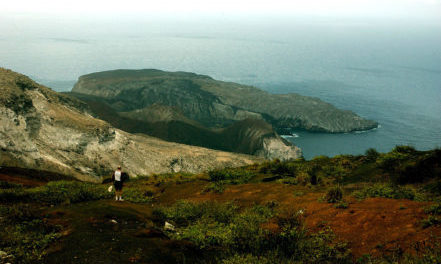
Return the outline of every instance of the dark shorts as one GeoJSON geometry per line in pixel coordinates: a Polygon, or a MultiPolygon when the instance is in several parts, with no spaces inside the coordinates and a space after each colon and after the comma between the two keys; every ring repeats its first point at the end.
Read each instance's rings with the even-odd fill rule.
{"type": "Polygon", "coordinates": [[[114,186],[116,191],[121,191],[123,186],[123,185],[122,181],[114,181],[114,186]]]}

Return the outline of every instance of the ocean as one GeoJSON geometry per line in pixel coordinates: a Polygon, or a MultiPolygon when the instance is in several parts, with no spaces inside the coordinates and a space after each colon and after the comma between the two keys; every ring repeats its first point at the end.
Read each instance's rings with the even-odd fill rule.
{"type": "Polygon", "coordinates": [[[174,71],[186,71],[209,75],[216,79],[252,85],[273,93],[295,93],[317,97],[342,109],[350,110],[365,118],[376,120],[381,125],[378,129],[364,132],[341,134],[311,133],[303,131],[294,131],[294,136],[287,139],[302,148],[305,158],[309,159],[317,155],[360,154],[370,147],[385,153],[397,145],[410,145],[420,150],[441,147],[441,25],[414,25],[409,22],[345,20],[318,18],[294,18],[225,19],[221,21],[209,19],[159,20],[142,18],[108,20],[102,19],[35,18],[10,16],[0,18],[0,66],[25,74],[57,91],[69,91],[80,75],[103,70],[152,68],[174,71]]]}

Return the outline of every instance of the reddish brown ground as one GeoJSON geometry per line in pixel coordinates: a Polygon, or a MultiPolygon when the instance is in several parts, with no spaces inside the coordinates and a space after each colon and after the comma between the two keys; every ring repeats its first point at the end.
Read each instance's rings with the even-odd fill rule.
{"type": "Polygon", "coordinates": [[[8,182],[10,183],[21,184],[24,186],[31,187],[40,186],[46,184],[46,182],[42,182],[42,181],[30,178],[28,178],[24,176],[16,174],[9,174],[8,172],[8,175],[0,173],[0,181],[8,182]]]}
{"type": "Polygon", "coordinates": [[[421,225],[421,220],[427,218],[424,209],[429,203],[381,198],[371,198],[360,201],[350,198],[349,209],[335,209],[332,204],[318,201],[324,194],[319,192],[312,192],[304,188],[305,195],[299,196],[293,195],[302,191],[300,188],[287,185],[274,183],[264,183],[237,185],[230,186],[221,194],[206,193],[200,192],[201,188],[195,188],[195,183],[184,183],[184,184],[168,186],[160,199],[160,203],[171,203],[180,199],[188,199],[197,201],[214,200],[224,202],[233,200],[244,205],[256,203],[265,203],[269,201],[277,201],[280,207],[287,209],[291,208],[296,210],[303,209],[307,226],[314,231],[319,230],[325,226],[330,226],[339,240],[347,242],[356,258],[366,254],[370,254],[376,256],[399,249],[408,252],[413,252],[412,245],[418,242],[428,241],[432,235],[441,236],[441,227],[431,227],[423,229],[421,225]]]}

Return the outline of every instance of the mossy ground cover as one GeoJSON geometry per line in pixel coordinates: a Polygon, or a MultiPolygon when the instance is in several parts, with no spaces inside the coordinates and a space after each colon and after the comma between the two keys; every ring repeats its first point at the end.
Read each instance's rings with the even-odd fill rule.
{"type": "Polygon", "coordinates": [[[371,151],[365,155],[356,156],[318,157],[310,161],[298,160],[283,162],[277,160],[241,168],[227,168],[200,175],[184,174],[166,174],[132,179],[125,184],[124,193],[125,202],[116,202],[107,190],[110,184],[94,184],[63,180],[29,186],[16,182],[0,181],[0,249],[11,255],[5,261],[16,263],[247,263],[293,263],[301,262],[316,263],[341,263],[358,261],[362,263],[393,263],[397,261],[413,263],[438,263],[441,257],[437,240],[441,233],[439,197],[440,167],[439,150],[421,152],[402,147],[385,154],[371,151]],[[175,226],[175,231],[164,230],[165,220],[175,226]],[[211,184],[222,191],[209,190],[211,184]],[[422,170],[422,179],[417,175],[422,170]]]}

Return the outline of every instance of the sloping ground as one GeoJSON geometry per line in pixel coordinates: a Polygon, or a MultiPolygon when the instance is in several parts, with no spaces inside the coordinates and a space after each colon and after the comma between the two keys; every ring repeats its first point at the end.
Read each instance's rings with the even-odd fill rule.
{"type": "Polygon", "coordinates": [[[301,209],[305,211],[305,222],[314,231],[318,231],[329,225],[339,240],[348,242],[349,247],[356,258],[360,257],[365,254],[370,254],[374,256],[379,256],[385,253],[389,254],[395,251],[412,252],[415,243],[428,243],[431,235],[441,236],[441,226],[435,227],[423,228],[420,221],[428,216],[423,210],[429,203],[403,200],[380,198],[370,198],[360,201],[352,198],[348,209],[335,209],[332,204],[318,201],[325,194],[321,192],[311,192],[309,188],[293,187],[288,185],[273,183],[263,183],[236,185],[231,185],[221,194],[206,193],[194,183],[184,183],[166,188],[159,201],[170,205],[180,199],[187,199],[197,201],[213,200],[221,202],[234,201],[242,205],[263,204],[269,201],[277,201],[281,208],[301,209]],[[295,197],[296,192],[306,194],[295,197]]]}

